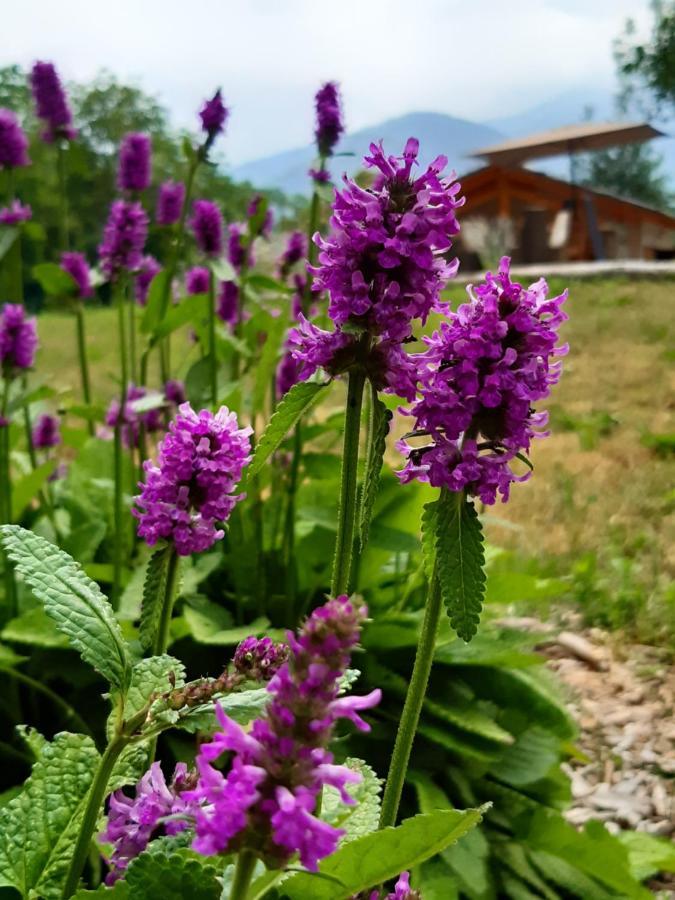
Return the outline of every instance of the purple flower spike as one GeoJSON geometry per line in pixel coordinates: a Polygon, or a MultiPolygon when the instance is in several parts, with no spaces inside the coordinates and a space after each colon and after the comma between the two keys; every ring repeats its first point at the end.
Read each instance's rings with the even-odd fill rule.
{"type": "Polygon", "coordinates": [[[61,257],[61,268],[74,279],[77,286],[77,296],[81,299],[87,299],[92,297],[94,292],[91,283],[89,266],[83,254],[76,252],[64,252],[61,257]]]}
{"type": "Polygon", "coordinates": [[[278,397],[281,397],[291,389],[297,383],[302,380],[300,377],[300,370],[301,366],[295,358],[292,352],[287,350],[282,357],[278,365],[276,373],[276,385],[278,397]]]}
{"type": "Polygon", "coordinates": [[[208,293],[209,289],[210,274],[208,269],[204,267],[194,267],[187,272],[185,277],[187,294],[192,295],[208,293]]]}
{"type": "Polygon", "coordinates": [[[161,226],[169,226],[178,222],[180,218],[185,197],[185,185],[181,182],[166,181],[160,185],[157,202],[156,219],[157,224],[161,226]]]}
{"type": "Polygon", "coordinates": [[[220,209],[214,202],[202,199],[194,202],[190,224],[198,247],[206,256],[213,257],[221,256],[223,250],[223,232],[224,228],[222,215],[220,209]]]}
{"type": "Polygon", "coordinates": [[[359,638],[361,625],[367,613],[366,608],[355,606],[343,595],[315,610],[296,635],[289,632],[290,658],[277,671],[267,688],[271,698],[264,715],[246,732],[216,705],[220,729],[211,742],[202,744],[197,758],[198,786],[184,796],[196,806],[196,835],[192,848],[205,855],[252,847],[270,867],[285,867],[296,854],[305,867],[316,872],[319,860],[333,852],[343,832],[315,817],[317,798],[326,784],[338,790],[344,803],[354,803],[346,787],[359,782],[362,776],[343,766],[335,765],[328,747],[337,720],[347,716],[364,729],[369,728],[355,713],[378,704],[381,693],[378,689],[366,697],[340,698],[340,680],[349,665],[350,656],[359,638]],[[211,764],[226,752],[234,754],[225,775],[211,764]]]}
{"type": "Polygon", "coordinates": [[[241,272],[243,267],[251,268],[255,261],[252,247],[247,247],[246,230],[246,226],[239,222],[228,225],[228,257],[230,262],[237,272],[241,272]]]}
{"type": "Polygon", "coordinates": [[[159,447],[158,466],[147,460],[144,466],[146,480],[136,501],[137,507],[133,512],[139,522],[138,534],[152,546],[160,539],[172,541],[179,555],[186,555],[207,550],[225,534],[219,525],[227,520],[235,506],[245,495],[233,493],[250,458],[250,426],[239,430],[236,415],[223,406],[215,415],[205,409],[196,414],[187,402],[179,406],[179,413],[159,447]]]}
{"type": "MultiPolygon", "coordinates": [[[[121,434],[124,445],[129,448],[138,447],[140,443],[140,427],[144,426],[146,434],[155,433],[163,429],[162,412],[159,406],[142,413],[136,412],[132,403],[147,396],[149,391],[144,387],[130,384],[127,389],[126,399],[120,420],[121,434]]],[[[116,398],[111,401],[106,413],[105,424],[112,428],[117,424],[120,417],[120,401],[116,398]]],[[[157,399],[161,401],[161,395],[157,395],[157,399]]]]}
{"type": "Polygon", "coordinates": [[[239,316],[239,289],[236,283],[231,281],[226,281],[222,283],[217,302],[217,316],[224,322],[232,327],[237,323],[239,316]]]}
{"type": "Polygon", "coordinates": [[[131,192],[141,192],[149,187],[151,176],[151,138],[148,134],[132,132],[125,135],[120,148],[117,184],[119,189],[131,192]]]}
{"type": "Polygon", "coordinates": [[[302,259],[307,256],[307,240],[304,234],[299,231],[293,231],[290,235],[287,242],[286,247],[278,262],[278,274],[281,279],[286,278],[292,268],[302,259]]]}
{"type": "Polygon", "coordinates": [[[31,219],[32,215],[32,208],[28,205],[23,205],[19,200],[14,200],[9,207],[0,209],[0,224],[11,226],[15,226],[31,219]]]}
{"type": "Polygon", "coordinates": [[[167,401],[177,407],[178,407],[186,401],[186,396],[185,387],[183,382],[175,379],[171,379],[166,382],[164,388],[164,394],[167,401]]]}
{"type": "Polygon", "coordinates": [[[219,89],[212,99],[205,102],[199,114],[202,124],[202,128],[206,132],[208,141],[211,141],[224,130],[225,123],[229,115],[229,111],[222,102],[221,92],[219,89]]]}
{"type": "Polygon", "coordinates": [[[148,293],[151,284],[156,275],[163,269],[155,258],[150,255],[146,255],[142,259],[134,281],[134,290],[136,303],[141,306],[145,306],[147,302],[148,293]]]}
{"type": "Polygon", "coordinates": [[[242,641],[236,649],[233,659],[233,664],[236,672],[250,680],[259,681],[269,681],[286,661],[289,653],[288,645],[281,643],[275,644],[268,636],[261,639],[251,636],[242,641]]]}
{"type": "Polygon", "coordinates": [[[112,203],[108,220],[104,230],[103,240],[99,247],[99,254],[102,270],[109,280],[115,280],[123,270],[134,271],[140,267],[142,260],[142,252],[147,236],[148,218],[140,203],[117,200],[112,203]]]}
{"type": "Polygon", "coordinates": [[[458,268],[458,260],[448,263],[445,257],[451,246],[451,238],[460,231],[454,211],[465,202],[458,197],[460,185],[453,181],[454,176],[444,179],[439,176],[448,161],[440,156],[417,179],[411,174],[418,152],[418,142],[412,138],[407,142],[402,158],[386,157],[381,145],[372,144],[363,164],[379,170],[380,174],[370,191],[345,178],[344,190],[336,192],[329,234],[325,239],[317,234],[314,240],[320,249],[318,266],[312,270],[314,277],[313,290],[327,290],[330,296],[329,315],[338,326],[352,323],[382,337],[402,341],[410,337],[414,319],[425,321],[431,311],[439,309],[441,291],[458,268]]]}
{"type": "Polygon", "coordinates": [[[42,136],[48,144],[60,139],[71,140],[75,138],[77,133],[72,124],[72,115],[63,86],[53,64],[45,62],[36,62],[33,67],[30,78],[33,96],[36,106],[36,115],[46,124],[46,129],[42,136]]]}
{"type": "Polygon", "coordinates": [[[5,375],[13,375],[19,370],[29,369],[33,365],[38,342],[35,318],[26,318],[24,306],[18,304],[5,304],[0,315],[0,359],[5,375]]]}
{"type": "Polygon", "coordinates": [[[60,424],[58,417],[47,414],[42,414],[37,419],[32,430],[32,442],[34,447],[38,449],[46,449],[54,447],[61,443],[60,424]]]}
{"type": "MultiPolygon", "coordinates": [[[[259,236],[268,239],[271,233],[274,219],[272,210],[268,207],[267,208],[261,222],[257,223],[255,231],[255,236],[259,236]]],[[[247,215],[249,219],[249,224],[252,225],[256,220],[259,215],[260,205],[264,202],[264,198],[260,195],[256,195],[251,201],[247,209],[247,215]]]]}
{"type": "Polygon", "coordinates": [[[532,438],[545,436],[546,413],[534,413],[532,404],[547,397],[562,373],[560,359],[567,351],[567,346],[557,346],[559,325],[567,318],[560,308],[568,293],[548,299],[548,288],[543,278],[528,288],[510,280],[508,257],[503,257],[496,276],[489,272],[483,284],[468,287],[470,302],[461,306],[431,337],[425,339],[429,349],[414,358],[419,375],[421,397],[408,412],[416,418],[415,431],[432,437],[431,445],[414,447],[402,440],[398,446],[407,455],[407,465],[398,477],[405,483],[413,478],[455,491],[464,490],[491,505],[499,495],[507,501],[511,483],[526,480],[529,475],[516,476],[509,465],[529,449],[532,438]]]}
{"type": "Polygon", "coordinates": [[[315,137],[320,157],[326,157],[331,155],[344,130],[340,105],[340,99],[338,85],[334,82],[327,82],[320,89],[315,96],[316,118],[316,124],[315,137]]]}
{"type": "Polygon", "coordinates": [[[0,108],[0,168],[14,168],[28,166],[30,162],[27,152],[28,144],[27,138],[21,127],[15,114],[8,109],[0,108]]]}

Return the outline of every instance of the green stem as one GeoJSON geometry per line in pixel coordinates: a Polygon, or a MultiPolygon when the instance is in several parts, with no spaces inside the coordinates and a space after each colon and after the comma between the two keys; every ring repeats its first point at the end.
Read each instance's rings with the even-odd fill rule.
{"type": "Polygon", "coordinates": [[[58,694],[52,690],[41,681],[35,679],[16,669],[7,669],[7,674],[12,678],[25,684],[36,692],[41,693],[62,710],[66,719],[80,732],[91,736],[91,730],[87,724],[80,716],[74,708],[58,694]]]}
{"type": "Polygon", "coordinates": [[[126,345],[124,295],[124,291],[120,290],[117,300],[118,314],[118,329],[121,379],[119,409],[114,428],[114,549],[113,601],[118,604],[121,593],[122,571],[125,544],[124,537],[123,480],[123,463],[122,430],[126,400],[128,376],[126,345]]]}
{"type": "Polygon", "coordinates": [[[412,674],[393,750],[382,803],[380,819],[380,828],[384,828],[395,824],[411,752],[425,696],[433,659],[436,638],[442,607],[440,587],[435,569],[432,577],[412,674]]]}
{"type": "Polygon", "coordinates": [[[286,621],[290,626],[294,620],[297,586],[297,578],[295,558],[295,513],[299,468],[303,446],[301,425],[299,422],[295,427],[292,457],[287,486],[287,502],[284,526],[283,542],[286,584],[286,621]]]}
{"type": "Polygon", "coordinates": [[[104,801],[109,780],[117,760],[127,745],[129,739],[124,735],[116,734],[106,748],[101,758],[87,797],[85,809],[62,892],[62,900],[66,900],[72,896],[76,890],[89,853],[91,841],[96,828],[101,808],[104,801]]]}
{"type": "MultiPolygon", "coordinates": [[[[308,246],[308,262],[311,266],[315,265],[316,260],[317,248],[313,241],[313,237],[317,230],[320,206],[320,198],[315,183],[312,194],[308,224],[307,236],[308,246]]],[[[312,276],[308,272],[302,300],[303,314],[307,315],[311,304],[312,284],[312,276]]],[[[320,157],[320,171],[325,171],[325,157],[320,157]]]]}
{"type": "Polygon", "coordinates": [[[59,221],[61,250],[66,252],[69,248],[69,221],[67,187],[67,182],[66,149],[63,142],[60,142],[57,149],[57,163],[59,186],[60,214],[59,221]]]}
{"type": "MultiPolygon", "coordinates": [[[[89,371],[86,347],[85,322],[85,318],[83,304],[78,300],[75,311],[79,363],[80,369],[83,399],[86,406],[91,408],[91,391],[89,371]]],[[[87,426],[90,436],[93,436],[95,432],[94,423],[92,419],[87,417],[87,426]]]]}
{"type": "MultiPolygon", "coordinates": [[[[10,379],[5,375],[2,397],[0,436],[0,498],[2,502],[2,507],[0,513],[3,523],[10,523],[12,519],[12,500],[10,454],[10,424],[8,420],[8,410],[10,386],[10,379]]],[[[3,572],[5,587],[5,601],[7,618],[11,619],[17,612],[17,596],[14,569],[8,555],[3,550],[3,572]]]]}
{"type": "Polygon", "coordinates": [[[241,850],[238,856],[231,888],[229,896],[229,900],[246,900],[256,863],[256,857],[251,851],[245,850],[241,850]]]}
{"type": "Polygon", "coordinates": [[[172,545],[165,551],[170,554],[168,564],[166,578],[164,584],[164,593],[161,603],[160,618],[153,646],[153,656],[161,655],[166,652],[169,643],[171,622],[178,578],[179,566],[179,557],[172,545]]]}
{"type": "Polygon", "coordinates": [[[349,376],[345,420],[337,533],[331,585],[332,597],[349,591],[349,585],[357,507],[359,443],[362,405],[365,382],[365,375],[361,369],[351,369],[349,376]]]}
{"type": "Polygon", "coordinates": [[[208,314],[209,352],[210,376],[211,397],[212,409],[216,411],[218,398],[217,375],[218,367],[217,358],[216,335],[215,286],[215,277],[212,271],[209,270],[208,314]]]}
{"type": "Polygon", "coordinates": [[[131,381],[138,384],[138,374],[136,344],[136,307],[133,292],[130,292],[128,299],[129,333],[129,345],[130,373],[131,381]]]}

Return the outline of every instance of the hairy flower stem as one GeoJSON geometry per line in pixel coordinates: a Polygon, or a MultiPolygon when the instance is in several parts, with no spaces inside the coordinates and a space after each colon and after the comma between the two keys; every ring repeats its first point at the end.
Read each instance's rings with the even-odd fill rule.
{"type": "Polygon", "coordinates": [[[85,809],[62,892],[62,900],[67,900],[76,892],[80,878],[89,854],[91,842],[106,793],[109,780],[118,758],[129,742],[129,738],[125,734],[116,733],[106,748],[101,758],[87,797],[85,809]]]}
{"type": "Polygon", "coordinates": [[[69,235],[69,219],[67,185],[67,169],[66,146],[63,141],[59,141],[57,149],[57,167],[59,187],[59,228],[61,251],[68,251],[70,242],[69,235]]]}
{"type": "Polygon", "coordinates": [[[283,538],[283,547],[286,587],[286,622],[290,623],[294,622],[297,585],[297,576],[295,556],[295,525],[296,499],[299,469],[303,445],[301,424],[299,423],[295,426],[292,456],[287,486],[287,500],[283,538]]]}
{"type": "MultiPolygon", "coordinates": [[[[313,237],[318,227],[318,222],[320,206],[320,198],[316,183],[314,182],[307,230],[308,264],[312,266],[316,264],[316,258],[317,248],[313,241],[313,237]]],[[[307,317],[311,301],[312,277],[308,272],[302,299],[302,312],[307,317]]],[[[325,171],[325,157],[321,157],[319,167],[320,172],[325,171]]]]}
{"type": "Polygon", "coordinates": [[[169,553],[166,576],[163,586],[163,596],[161,600],[161,608],[159,621],[153,644],[153,655],[161,655],[165,653],[169,644],[170,632],[170,627],[178,580],[180,559],[174,547],[170,545],[165,552],[169,553]]]}
{"type": "Polygon", "coordinates": [[[337,533],[330,594],[334,597],[349,592],[349,586],[357,510],[358,478],[358,467],[361,415],[365,382],[365,373],[359,369],[352,369],[349,373],[345,420],[337,533]]]}
{"type": "MultiPolygon", "coordinates": [[[[9,399],[10,379],[5,375],[1,412],[2,422],[0,428],[0,516],[3,524],[11,522],[12,493],[10,463],[10,428],[7,414],[9,399]]],[[[16,613],[17,601],[14,569],[7,553],[3,551],[3,571],[5,590],[5,604],[8,618],[12,618],[16,613]]]]}
{"type": "Polygon", "coordinates": [[[218,396],[217,377],[218,366],[217,357],[216,334],[215,289],[215,278],[213,271],[209,270],[208,313],[209,355],[211,401],[213,412],[217,407],[218,396]]]}
{"type": "Polygon", "coordinates": [[[400,801],[411,752],[425,696],[433,659],[436,638],[442,607],[442,598],[435,567],[432,576],[412,674],[409,684],[403,711],[399,723],[382,802],[380,821],[380,829],[395,825],[400,801]]]}
{"type": "Polygon", "coordinates": [[[119,289],[117,298],[120,365],[120,394],[119,409],[114,429],[114,551],[113,600],[115,604],[119,602],[121,591],[122,571],[125,541],[124,536],[123,481],[123,461],[122,430],[126,401],[128,377],[128,370],[126,348],[124,289],[119,289]]]}
{"type": "MultiPolygon", "coordinates": [[[[86,347],[85,324],[85,318],[83,305],[81,301],[77,301],[75,311],[78,354],[82,388],[82,394],[85,405],[89,408],[91,405],[91,392],[89,371],[86,347]]],[[[87,417],[87,428],[91,437],[95,432],[93,418],[87,417]]]]}
{"type": "Polygon", "coordinates": [[[246,900],[249,886],[251,882],[256,863],[256,856],[250,851],[242,850],[238,856],[231,888],[229,896],[229,900],[246,900]]]}

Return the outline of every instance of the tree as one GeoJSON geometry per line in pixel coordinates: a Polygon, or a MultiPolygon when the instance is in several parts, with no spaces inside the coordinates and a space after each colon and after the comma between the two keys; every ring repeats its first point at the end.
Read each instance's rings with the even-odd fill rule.
{"type": "Polygon", "coordinates": [[[581,164],[580,182],[590,187],[607,191],[613,194],[665,210],[673,209],[675,198],[669,189],[668,180],[662,169],[662,157],[645,144],[633,144],[588,154],[581,164]]]}
{"type": "Polygon", "coordinates": [[[650,37],[645,43],[635,41],[635,23],[630,18],[626,23],[623,36],[615,43],[615,56],[620,75],[624,81],[623,101],[625,106],[637,96],[649,109],[649,99],[654,100],[655,112],[672,112],[675,108],[675,1],[653,0],[652,5],[654,20],[650,37]]]}

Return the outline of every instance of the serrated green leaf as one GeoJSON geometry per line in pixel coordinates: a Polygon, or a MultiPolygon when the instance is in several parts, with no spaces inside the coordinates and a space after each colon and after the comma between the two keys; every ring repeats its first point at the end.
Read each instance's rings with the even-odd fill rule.
{"type": "Polygon", "coordinates": [[[356,801],[354,806],[348,806],[341,802],[339,791],[330,786],[324,786],[321,811],[321,818],[330,824],[346,831],[340,843],[345,843],[378,830],[381,803],[380,796],[382,781],[368,764],[359,759],[347,758],[343,764],[363,777],[361,783],[347,786],[348,792],[356,801]]]}
{"type": "Polygon", "coordinates": [[[111,606],[96,584],[85,574],[80,565],[65,553],[38,535],[15,525],[2,525],[0,529],[3,545],[19,572],[32,589],[34,594],[44,605],[45,612],[53,619],[58,629],[63,632],[85,660],[104,676],[113,687],[124,690],[131,672],[127,646],[111,606]]]}
{"type": "Polygon", "coordinates": [[[172,546],[167,546],[155,552],[150,559],[147,566],[144,584],[139,629],[139,639],[142,647],[146,650],[152,648],[160,621],[166,593],[167,582],[175,551],[172,546]]]}
{"type": "Polygon", "coordinates": [[[359,515],[359,537],[361,552],[363,552],[367,543],[374,506],[379,487],[380,477],[386,446],[386,438],[389,432],[392,413],[378,397],[376,391],[373,391],[371,406],[370,437],[364,474],[359,515]]]}
{"type": "Polygon", "coordinates": [[[320,863],[318,872],[328,878],[318,878],[308,873],[297,874],[283,883],[283,895],[293,900],[346,900],[354,894],[372,887],[398,875],[403,870],[412,868],[437,854],[460,838],[480,822],[483,810],[438,810],[428,814],[422,814],[406,820],[396,828],[387,828],[347,843],[320,863]]]}
{"type": "Polygon", "coordinates": [[[469,642],[477,631],[485,591],[484,550],[482,528],[472,501],[466,500],[461,493],[453,494],[443,490],[436,511],[436,571],[443,600],[449,614],[451,625],[462,639],[469,642]]]}
{"type": "Polygon", "coordinates": [[[247,479],[251,478],[258,474],[272,453],[276,450],[290,430],[295,426],[300,419],[327,391],[329,384],[320,384],[313,382],[302,382],[293,386],[281,400],[274,414],[270,420],[257,445],[251,462],[247,470],[247,479]]]}
{"type": "Polygon", "coordinates": [[[48,460],[29,472],[21,478],[16,480],[12,488],[12,516],[14,520],[19,519],[23,511],[28,504],[36,495],[56,467],[56,460],[48,460]]]}
{"type": "Polygon", "coordinates": [[[265,687],[216,696],[212,702],[178,713],[172,723],[176,727],[191,733],[202,732],[213,732],[217,725],[215,713],[215,699],[228,716],[241,725],[246,725],[263,712],[270,700],[270,696],[265,687]]]}
{"type": "Polygon", "coordinates": [[[72,828],[72,822],[79,814],[100,758],[92,740],[86,736],[61,733],[42,747],[39,758],[21,792],[0,810],[0,886],[14,886],[23,897],[38,896],[47,900],[58,896],[59,883],[64,874],[61,835],[72,828]]]}
{"type": "Polygon", "coordinates": [[[44,749],[49,743],[45,737],[36,729],[26,725],[20,725],[15,729],[24,742],[31,751],[35,760],[40,758],[44,749]]]}

